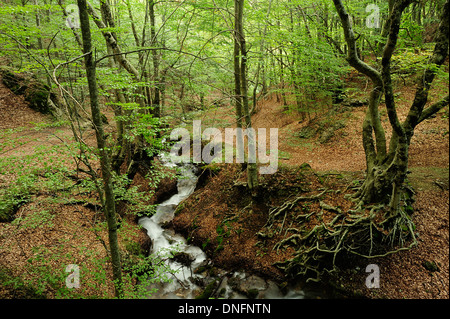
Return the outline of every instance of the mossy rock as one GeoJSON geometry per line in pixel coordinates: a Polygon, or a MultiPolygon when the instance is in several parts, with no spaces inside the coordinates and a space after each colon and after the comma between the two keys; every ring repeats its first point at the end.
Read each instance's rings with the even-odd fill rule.
{"type": "Polygon", "coordinates": [[[43,114],[52,114],[51,109],[48,102],[50,93],[49,87],[40,83],[36,82],[31,84],[25,91],[24,95],[25,99],[29,104],[30,108],[43,114]]]}
{"type": "Polygon", "coordinates": [[[2,77],[2,83],[16,95],[23,95],[25,99],[29,104],[30,108],[44,114],[53,114],[49,101],[52,93],[50,87],[44,84],[34,77],[24,73],[25,74],[16,73],[7,68],[3,67],[0,70],[0,74],[2,77]]]}
{"type": "Polygon", "coordinates": [[[2,81],[5,86],[10,89],[13,93],[17,95],[23,95],[27,87],[22,84],[23,80],[23,77],[18,74],[16,74],[8,69],[2,68],[1,70],[0,68],[0,73],[2,77],[2,81]]]}
{"type": "Polygon", "coordinates": [[[132,241],[130,241],[125,244],[126,251],[132,255],[137,256],[145,256],[145,252],[144,250],[139,243],[132,241]]]}
{"type": "Polygon", "coordinates": [[[319,142],[322,144],[328,143],[331,139],[331,138],[335,136],[335,132],[345,127],[345,123],[342,121],[338,121],[326,129],[322,132],[319,138],[319,142]]]}
{"type": "Polygon", "coordinates": [[[215,290],[219,282],[218,280],[214,280],[208,284],[202,293],[195,298],[196,299],[209,299],[215,290]]]}

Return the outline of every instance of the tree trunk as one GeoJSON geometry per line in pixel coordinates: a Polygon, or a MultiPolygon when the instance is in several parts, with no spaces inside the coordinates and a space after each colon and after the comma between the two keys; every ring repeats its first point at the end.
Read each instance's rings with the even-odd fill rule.
{"type": "Polygon", "coordinates": [[[253,191],[258,184],[258,179],[256,159],[256,151],[253,155],[249,154],[254,151],[256,148],[255,134],[252,128],[251,119],[251,115],[249,110],[248,85],[246,73],[247,65],[247,53],[245,37],[243,27],[243,20],[244,0],[235,0],[235,46],[234,51],[235,53],[235,82],[237,86],[240,81],[240,90],[236,89],[236,93],[240,93],[240,100],[242,104],[241,115],[238,121],[242,121],[242,116],[244,117],[246,129],[247,129],[248,145],[249,152],[247,167],[247,183],[249,190],[253,191]],[[239,80],[236,79],[239,76],[239,80]],[[236,58],[236,53],[238,54],[236,58]]]}
{"type": "MultiPolygon", "coordinates": [[[[161,104],[160,98],[161,92],[160,86],[159,64],[158,50],[152,50],[151,55],[152,53],[153,71],[153,80],[155,83],[153,98],[152,99],[153,115],[160,118],[161,112],[160,108],[161,104]]],[[[155,5],[155,0],[149,0],[150,30],[151,39],[150,46],[154,47],[156,44],[156,36],[155,17],[155,13],[154,9],[155,5]]]]}
{"type": "Polygon", "coordinates": [[[359,201],[359,205],[370,203],[389,204],[390,217],[395,216],[398,212],[408,168],[408,154],[410,142],[417,124],[424,120],[448,104],[448,96],[424,110],[424,107],[428,100],[428,93],[436,72],[436,66],[441,66],[448,54],[449,40],[448,0],[445,4],[434,51],[428,64],[430,65],[419,79],[415,97],[406,120],[401,124],[397,115],[391,77],[391,59],[397,42],[403,10],[411,4],[412,0],[407,0],[391,2],[390,15],[385,24],[385,32],[388,36],[382,53],[381,68],[381,73],[361,61],[357,55],[356,42],[348,14],[340,0],[333,0],[343,25],[344,33],[348,47],[348,60],[349,64],[372,80],[373,86],[369,101],[369,105],[363,125],[363,144],[366,157],[366,177],[362,186],[355,196],[359,201]],[[379,99],[384,91],[388,119],[393,131],[388,152],[386,146],[386,140],[378,112],[379,99]]]}
{"type": "Polygon", "coordinates": [[[102,176],[104,184],[105,212],[108,228],[109,245],[112,263],[114,284],[116,297],[120,298],[123,296],[122,285],[122,273],[120,256],[118,242],[115,203],[112,181],[111,164],[108,149],[105,140],[105,135],[103,129],[98,99],[98,89],[96,79],[96,68],[92,52],[92,47],[88,13],[86,0],[77,0],[78,2],[84,54],[89,53],[85,56],[86,78],[87,76],[90,98],[91,110],[96,133],[97,145],[100,155],[100,160],[102,176]]]}
{"type": "Polygon", "coordinates": [[[243,138],[240,133],[242,130],[242,120],[243,116],[242,107],[241,84],[240,69],[240,45],[238,39],[238,25],[239,21],[238,9],[239,11],[238,1],[235,0],[235,18],[234,41],[234,49],[233,53],[234,71],[234,99],[235,105],[236,115],[237,137],[236,135],[237,150],[243,149],[243,138]]]}
{"type": "MultiPolygon", "coordinates": [[[[139,72],[122,53],[122,51],[118,44],[117,40],[113,33],[107,30],[107,26],[103,23],[102,19],[98,16],[93,7],[88,3],[88,11],[91,15],[95,23],[101,31],[103,36],[106,41],[107,46],[109,46],[114,53],[115,60],[129,73],[133,75],[134,79],[138,82],[141,80],[139,72]]],[[[142,97],[143,95],[143,91],[142,87],[138,87],[138,91],[139,95],[138,101],[141,108],[144,109],[145,105],[145,101],[142,97]]],[[[107,16],[111,16],[110,11],[109,5],[104,1],[102,1],[102,11],[104,11],[107,16]]]]}

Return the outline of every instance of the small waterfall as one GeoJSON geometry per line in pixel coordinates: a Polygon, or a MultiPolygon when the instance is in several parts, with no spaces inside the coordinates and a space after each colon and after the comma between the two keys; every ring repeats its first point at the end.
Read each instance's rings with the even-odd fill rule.
{"type": "MultiPolygon", "coordinates": [[[[174,218],[174,213],[178,204],[189,196],[194,192],[196,186],[197,180],[195,173],[195,167],[186,165],[180,169],[180,176],[177,182],[177,193],[157,206],[156,213],[151,217],[144,217],[139,219],[139,224],[145,228],[149,237],[152,241],[152,254],[163,254],[168,251],[173,251],[182,252],[189,255],[190,265],[184,265],[177,261],[172,259],[168,261],[170,269],[176,271],[173,279],[171,283],[160,283],[153,285],[159,290],[152,298],[193,298],[193,292],[201,290],[194,282],[195,277],[201,277],[193,273],[196,268],[206,260],[207,256],[200,248],[193,246],[187,244],[186,239],[169,229],[165,229],[161,227],[164,223],[169,222],[174,218]]],[[[172,162],[166,162],[166,166],[171,166],[172,162]]]]}
{"type": "MultiPolygon", "coordinates": [[[[193,193],[197,184],[196,167],[190,164],[183,164],[179,169],[180,176],[177,182],[177,188],[178,192],[167,200],[159,204],[154,215],[150,217],[139,218],[139,224],[144,227],[152,241],[152,247],[151,254],[164,254],[171,250],[175,250],[187,256],[188,262],[182,263],[175,258],[167,260],[169,268],[176,272],[170,283],[154,283],[147,287],[148,290],[157,289],[149,298],[154,299],[173,299],[178,298],[191,299],[203,291],[204,287],[216,278],[210,278],[206,273],[198,274],[194,272],[200,265],[208,263],[208,259],[205,253],[198,247],[187,244],[187,240],[170,229],[166,229],[161,226],[173,219],[175,210],[178,204],[193,193]]],[[[247,289],[258,290],[258,298],[305,298],[303,290],[292,288],[284,295],[274,282],[265,280],[259,277],[241,272],[229,273],[223,270],[221,276],[219,272],[221,282],[216,291],[223,290],[222,298],[246,298],[241,291],[247,289]]],[[[177,165],[172,163],[166,154],[160,157],[167,167],[176,167],[177,165]]]]}

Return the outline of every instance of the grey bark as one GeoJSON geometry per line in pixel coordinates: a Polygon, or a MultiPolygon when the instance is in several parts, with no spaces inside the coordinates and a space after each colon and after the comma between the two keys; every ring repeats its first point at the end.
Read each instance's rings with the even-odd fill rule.
{"type": "MultiPolygon", "coordinates": [[[[235,0],[235,40],[234,50],[235,84],[236,96],[239,97],[236,103],[237,109],[238,128],[240,122],[244,119],[245,126],[248,131],[248,146],[249,150],[256,148],[255,135],[250,134],[250,130],[252,127],[251,120],[251,116],[249,108],[248,89],[248,83],[246,74],[247,64],[247,55],[246,42],[243,27],[243,22],[244,0],[235,0]]],[[[258,183],[257,164],[249,162],[247,164],[247,183],[249,190],[254,190],[258,183]]]]}
{"type": "Polygon", "coordinates": [[[85,65],[90,97],[91,111],[95,128],[97,143],[97,147],[99,151],[102,176],[104,185],[105,212],[108,228],[109,245],[113,271],[113,277],[115,288],[115,295],[119,298],[123,297],[122,284],[122,274],[121,263],[117,232],[116,209],[112,182],[111,165],[109,152],[106,144],[98,97],[98,89],[96,79],[96,68],[92,51],[92,46],[88,12],[86,0],[77,0],[79,8],[80,24],[82,34],[83,46],[83,52],[85,54],[85,65]]]}

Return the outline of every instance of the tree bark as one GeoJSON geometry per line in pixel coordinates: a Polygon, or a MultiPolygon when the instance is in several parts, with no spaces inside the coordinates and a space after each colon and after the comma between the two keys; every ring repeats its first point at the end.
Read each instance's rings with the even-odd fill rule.
{"type": "MultiPolygon", "coordinates": [[[[154,93],[152,99],[153,115],[160,118],[161,112],[160,108],[161,106],[161,97],[160,99],[161,93],[160,85],[159,64],[158,50],[152,50],[151,55],[152,53],[153,71],[153,81],[155,82],[154,93]]],[[[155,0],[149,0],[149,5],[150,27],[150,33],[151,39],[150,46],[156,46],[156,37],[155,14],[155,0]]]]}
{"type": "Polygon", "coordinates": [[[96,79],[96,68],[92,51],[92,46],[88,12],[86,0],[77,0],[79,8],[80,24],[82,34],[83,46],[83,52],[85,54],[85,65],[90,97],[91,110],[96,133],[97,147],[99,151],[102,176],[104,185],[105,212],[108,228],[109,245],[113,271],[113,277],[115,288],[115,295],[119,298],[123,297],[122,284],[122,273],[120,255],[118,241],[115,202],[113,190],[111,168],[111,163],[109,153],[105,139],[98,98],[98,89],[96,79]]]}
{"type": "MultiPolygon", "coordinates": [[[[255,135],[253,132],[251,121],[251,115],[249,110],[248,87],[248,83],[246,74],[247,64],[247,55],[246,42],[243,27],[243,22],[244,0],[235,0],[235,44],[234,48],[235,58],[235,74],[236,96],[239,92],[239,99],[242,107],[238,113],[237,111],[238,122],[244,118],[247,131],[249,153],[256,148],[255,135]]],[[[254,190],[258,184],[257,166],[255,152],[254,157],[248,156],[247,169],[247,184],[250,191],[254,190]]]]}
{"type": "Polygon", "coordinates": [[[239,13],[239,8],[238,1],[235,0],[235,17],[234,40],[233,62],[234,64],[234,98],[236,114],[236,120],[237,132],[236,141],[238,150],[243,149],[243,138],[240,133],[242,130],[243,125],[242,124],[243,115],[242,108],[241,83],[240,70],[240,46],[238,38],[239,37],[238,33],[239,13]]]}

